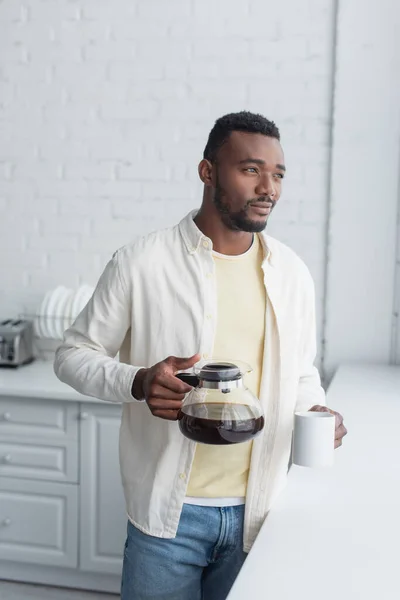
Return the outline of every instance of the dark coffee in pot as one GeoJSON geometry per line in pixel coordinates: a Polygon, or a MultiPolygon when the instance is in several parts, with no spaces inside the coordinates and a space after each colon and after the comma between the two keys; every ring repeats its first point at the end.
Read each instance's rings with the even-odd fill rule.
{"type": "Polygon", "coordinates": [[[178,416],[180,430],[188,438],[196,442],[215,445],[223,445],[234,444],[248,441],[254,438],[264,427],[264,417],[260,415],[258,410],[248,405],[232,403],[200,403],[186,406],[181,409],[178,416]]]}

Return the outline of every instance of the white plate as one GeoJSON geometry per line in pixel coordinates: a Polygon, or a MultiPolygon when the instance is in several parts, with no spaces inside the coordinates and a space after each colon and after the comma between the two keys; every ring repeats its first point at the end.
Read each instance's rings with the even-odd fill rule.
{"type": "Polygon", "coordinates": [[[73,298],[71,306],[71,317],[74,321],[78,315],[80,311],[79,309],[81,302],[80,297],[81,299],[82,292],[81,288],[78,288],[75,292],[73,298]]]}
{"type": "Polygon", "coordinates": [[[36,317],[34,321],[34,335],[39,338],[41,338],[42,337],[41,332],[41,327],[40,318],[37,314],[36,317]]]}
{"type": "Polygon", "coordinates": [[[57,322],[56,313],[56,309],[58,304],[61,299],[65,294],[67,290],[64,286],[58,286],[53,292],[48,303],[46,310],[47,319],[46,320],[48,336],[53,339],[58,339],[57,322]]]}
{"type": "Polygon", "coordinates": [[[48,292],[43,296],[43,297],[38,308],[36,312],[35,325],[35,335],[40,338],[44,337],[43,336],[43,332],[42,330],[43,326],[42,307],[43,306],[47,296],[48,292]]]}
{"type": "Polygon", "coordinates": [[[75,290],[71,290],[64,308],[64,316],[65,316],[63,325],[64,331],[69,328],[73,321],[71,313],[72,311],[72,305],[75,294],[75,290]]]}
{"type": "Polygon", "coordinates": [[[54,315],[55,319],[54,322],[55,330],[57,333],[57,339],[62,339],[65,328],[66,314],[67,307],[73,294],[73,290],[66,289],[63,295],[60,297],[54,310],[54,315]]]}
{"type": "Polygon", "coordinates": [[[47,330],[47,320],[46,318],[47,314],[46,312],[48,303],[52,294],[54,290],[50,290],[46,292],[46,293],[42,302],[39,310],[38,329],[39,336],[42,338],[46,338],[50,336],[47,330]]]}

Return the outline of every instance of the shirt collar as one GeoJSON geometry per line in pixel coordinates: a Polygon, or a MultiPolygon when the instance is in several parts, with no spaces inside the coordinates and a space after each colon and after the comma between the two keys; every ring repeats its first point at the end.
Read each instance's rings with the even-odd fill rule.
{"type": "MultiPolygon", "coordinates": [[[[198,209],[192,211],[183,218],[179,224],[179,229],[188,252],[191,254],[195,254],[198,250],[202,242],[207,242],[206,246],[212,251],[212,243],[211,239],[204,235],[195,224],[194,219],[198,212],[198,209]]],[[[272,266],[274,262],[267,236],[263,231],[260,236],[265,258],[272,266]]]]}

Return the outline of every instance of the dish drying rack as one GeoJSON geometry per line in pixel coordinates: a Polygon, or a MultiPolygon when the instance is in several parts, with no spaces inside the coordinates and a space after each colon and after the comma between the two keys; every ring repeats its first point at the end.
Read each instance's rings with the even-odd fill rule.
{"type": "Polygon", "coordinates": [[[50,315],[38,313],[30,313],[22,312],[24,313],[19,313],[18,318],[28,320],[33,323],[34,331],[34,338],[39,340],[62,341],[64,331],[70,327],[74,321],[76,317],[57,315],[50,315]],[[46,330],[46,326],[43,325],[50,323],[52,324],[49,331],[46,330]]]}
{"type": "Polygon", "coordinates": [[[28,312],[22,312],[24,313],[19,313],[18,318],[28,320],[33,323],[33,338],[34,354],[37,359],[47,361],[53,359],[54,353],[62,341],[63,337],[63,333],[73,322],[76,318],[69,316],[59,316],[28,312]],[[55,334],[57,330],[62,335],[42,335],[43,329],[40,325],[51,321],[52,326],[52,330],[55,334]]]}
{"type": "Polygon", "coordinates": [[[86,284],[82,284],[76,289],[74,289],[61,285],[48,290],[44,295],[39,305],[33,311],[26,305],[20,317],[30,321],[33,326],[33,340],[35,348],[39,353],[43,349],[53,351],[60,343],[63,339],[63,334],[75,320],[91,298],[94,291],[93,287],[86,284]]]}

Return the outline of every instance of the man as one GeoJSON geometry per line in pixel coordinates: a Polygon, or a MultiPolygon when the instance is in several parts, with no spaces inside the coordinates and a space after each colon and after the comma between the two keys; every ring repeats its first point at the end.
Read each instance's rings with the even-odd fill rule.
{"type": "MultiPolygon", "coordinates": [[[[274,123],[259,115],[243,112],[220,117],[211,131],[198,172],[205,188],[201,210],[192,212],[175,227],[148,235],[117,251],[103,273],[91,300],[65,335],[65,341],[56,354],[55,370],[59,378],[84,394],[124,404],[120,435],[120,463],[129,519],[122,580],[122,600],[224,600],[274,500],[285,483],[289,464],[294,411],[299,410],[327,410],[318,372],[313,365],[316,351],[314,292],[311,276],[302,261],[287,247],[263,233],[270,214],[280,198],[285,169],[279,131],[274,123]],[[183,398],[192,389],[174,375],[212,357],[249,363],[254,369],[245,381],[265,409],[266,427],[253,442],[221,447],[192,443],[181,434],[176,420],[183,398]]],[[[341,415],[336,414],[336,448],[346,433],[341,415]]]]}

